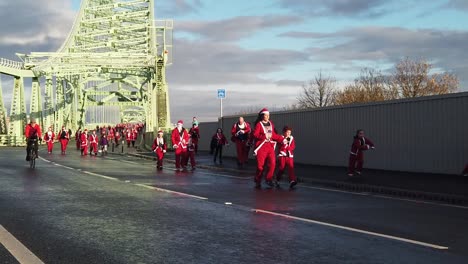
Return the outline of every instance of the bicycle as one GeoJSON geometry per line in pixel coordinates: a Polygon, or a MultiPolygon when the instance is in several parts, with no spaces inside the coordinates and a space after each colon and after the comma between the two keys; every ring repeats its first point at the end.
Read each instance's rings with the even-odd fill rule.
{"type": "Polygon", "coordinates": [[[38,139],[29,139],[31,145],[29,153],[29,156],[30,168],[34,169],[35,167],[35,161],[38,156],[38,142],[37,144],[38,139]]]}

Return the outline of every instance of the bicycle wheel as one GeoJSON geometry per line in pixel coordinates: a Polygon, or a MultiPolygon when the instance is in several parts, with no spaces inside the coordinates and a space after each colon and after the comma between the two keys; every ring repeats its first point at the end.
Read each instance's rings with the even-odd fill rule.
{"type": "Polygon", "coordinates": [[[36,157],[35,152],[33,149],[30,153],[30,168],[34,169],[35,167],[35,163],[36,157]]]}

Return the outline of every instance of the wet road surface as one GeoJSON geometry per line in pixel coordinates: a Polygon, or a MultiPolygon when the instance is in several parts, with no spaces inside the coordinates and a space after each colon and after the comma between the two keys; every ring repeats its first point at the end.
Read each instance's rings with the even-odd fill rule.
{"type": "MultiPolygon", "coordinates": [[[[20,148],[1,148],[0,153],[0,225],[44,263],[468,263],[468,208],[417,202],[317,188],[311,185],[300,185],[294,190],[289,190],[283,182],[284,188],[255,190],[251,175],[198,169],[193,172],[176,172],[172,164],[167,164],[162,172],[156,171],[154,162],[126,156],[111,155],[104,157],[82,157],[73,149],[67,155],[45,154],[37,161],[36,169],[30,169],[24,159],[24,150],[20,148]]],[[[0,241],[0,263],[18,263],[10,251],[5,248],[5,242],[0,241]]]]}

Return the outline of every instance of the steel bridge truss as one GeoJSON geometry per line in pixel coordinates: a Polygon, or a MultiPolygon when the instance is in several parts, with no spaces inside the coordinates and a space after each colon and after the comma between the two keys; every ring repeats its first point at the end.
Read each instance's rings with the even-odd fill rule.
{"type": "Polygon", "coordinates": [[[32,78],[32,82],[29,115],[36,118],[43,128],[53,126],[56,132],[64,125],[74,130],[99,124],[110,124],[120,122],[145,122],[148,131],[169,128],[170,119],[168,89],[165,76],[166,66],[172,64],[172,36],[173,24],[172,20],[155,21],[154,0],[83,0],[70,33],[60,48],[55,52],[33,52],[29,54],[18,54],[22,62],[0,59],[0,73],[14,77],[12,103],[8,117],[4,103],[0,84],[0,145],[24,145],[24,129],[27,119],[24,85],[24,78],[32,78]]]}

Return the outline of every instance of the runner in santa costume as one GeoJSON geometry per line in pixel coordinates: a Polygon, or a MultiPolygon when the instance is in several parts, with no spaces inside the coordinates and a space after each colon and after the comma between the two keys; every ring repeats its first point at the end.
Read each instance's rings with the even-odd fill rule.
{"type": "Polygon", "coordinates": [[[157,159],[157,168],[158,170],[162,170],[163,168],[163,164],[164,154],[165,154],[167,150],[167,146],[165,142],[164,143],[163,132],[164,131],[160,130],[158,131],[158,135],[154,140],[152,147],[153,152],[155,152],[157,159]]]}
{"type": "Polygon", "coordinates": [[[127,148],[130,148],[131,143],[133,139],[133,133],[131,129],[129,127],[126,131],[125,136],[127,144],[127,148]]]}
{"type": "Polygon", "coordinates": [[[245,122],[243,117],[239,117],[239,121],[234,124],[231,130],[231,135],[232,135],[231,139],[236,145],[238,164],[242,168],[246,162],[248,158],[248,153],[249,149],[247,145],[249,139],[249,135],[251,131],[250,125],[246,122],[245,122]]]}
{"type": "Polygon", "coordinates": [[[93,130],[91,135],[89,136],[90,148],[90,155],[92,155],[93,151],[96,157],[98,153],[98,137],[96,133],[96,130],[93,130]]]}
{"type": "Polygon", "coordinates": [[[86,156],[88,153],[88,130],[86,129],[81,133],[80,138],[80,142],[81,154],[82,156],[86,156]]]}
{"type": "Polygon", "coordinates": [[[191,168],[192,171],[196,169],[196,165],[195,156],[196,148],[195,150],[196,145],[193,143],[194,139],[193,138],[189,138],[187,146],[187,151],[186,160],[187,158],[186,164],[188,164],[188,160],[190,160],[191,168]]]}
{"type": "Polygon", "coordinates": [[[81,148],[81,137],[82,131],[80,128],[78,131],[77,130],[75,134],[76,146],[77,150],[80,150],[81,148]]]}
{"type": "Polygon", "coordinates": [[[65,126],[62,126],[62,130],[60,132],[57,136],[57,137],[60,142],[61,146],[61,153],[64,154],[66,153],[67,146],[70,138],[68,130],[66,130],[65,126]]]}
{"type": "Polygon", "coordinates": [[[181,168],[186,169],[187,161],[186,157],[187,153],[187,145],[189,138],[188,132],[186,130],[183,126],[183,122],[184,121],[180,120],[177,123],[177,127],[173,129],[171,136],[173,147],[175,150],[175,154],[176,170],[180,170],[181,168]]]}
{"type": "Polygon", "coordinates": [[[195,116],[194,119],[195,121],[192,123],[192,127],[189,132],[190,137],[192,140],[193,147],[194,149],[194,153],[196,154],[198,150],[198,144],[200,136],[200,131],[198,125],[198,120],[197,122],[195,116]]]}
{"type": "Polygon", "coordinates": [[[463,176],[468,177],[468,163],[467,163],[462,173],[463,176]]]}
{"type": "Polygon", "coordinates": [[[294,137],[291,135],[292,129],[286,125],[283,129],[283,137],[284,137],[283,141],[279,143],[279,153],[278,158],[279,168],[276,176],[276,180],[275,185],[279,188],[279,182],[286,167],[288,167],[288,174],[289,178],[290,188],[293,188],[297,183],[297,181],[294,170],[294,162],[293,158],[294,156],[295,142],[294,137]]]}
{"type": "Polygon", "coordinates": [[[213,162],[216,163],[217,156],[218,158],[219,156],[219,162],[222,166],[223,162],[222,157],[222,151],[224,146],[229,144],[223,132],[222,128],[218,128],[216,132],[212,137],[212,140],[216,143],[214,144],[215,146],[213,162]]]}
{"type": "Polygon", "coordinates": [[[360,175],[363,167],[364,159],[364,151],[375,148],[373,142],[369,139],[364,136],[364,130],[359,129],[357,131],[352,144],[350,153],[348,171],[348,176],[354,176],[354,174],[360,175]]]}
{"type": "Polygon", "coordinates": [[[257,160],[257,169],[255,178],[256,188],[261,188],[261,181],[264,170],[265,164],[268,164],[268,170],[265,177],[266,179],[266,183],[270,188],[274,185],[272,181],[276,163],[275,152],[275,147],[278,141],[282,143],[283,137],[275,132],[273,122],[269,120],[269,110],[265,108],[260,111],[252,134],[255,141],[254,155],[256,156],[257,160]]]}
{"type": "Polygon", "coordinates": [[[54,132],[52,131],[52,127],[49,127],[48,130],[44,136],[44,139],[47,145],[48,153],[51,154],[53,149],[53,145],[55,136],[54,132]]]}

